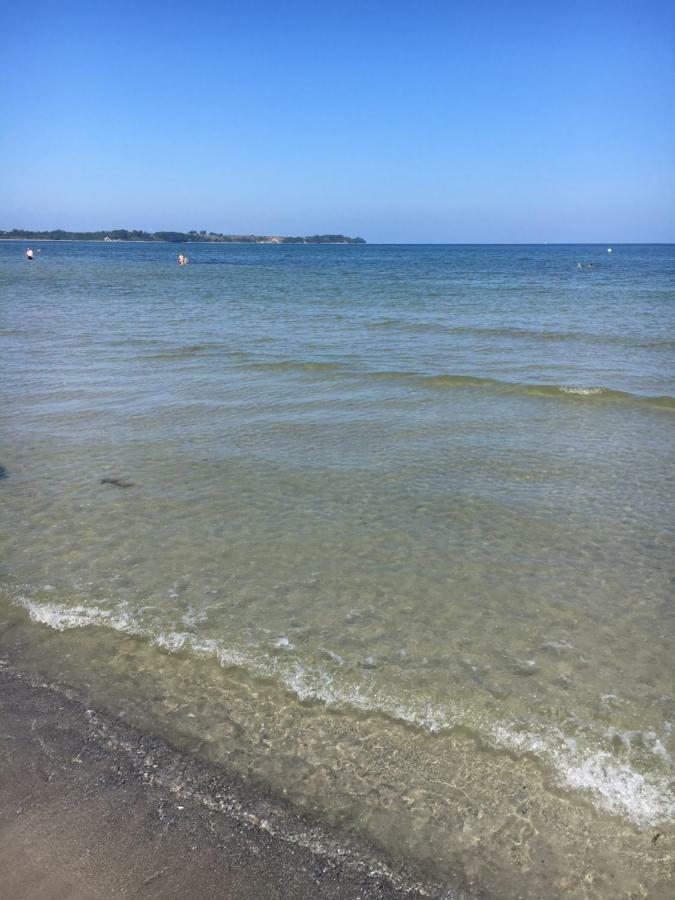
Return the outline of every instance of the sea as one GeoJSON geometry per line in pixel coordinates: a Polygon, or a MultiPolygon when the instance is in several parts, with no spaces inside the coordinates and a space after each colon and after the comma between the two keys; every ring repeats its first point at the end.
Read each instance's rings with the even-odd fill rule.
{"type": "Polygon", "coordinates": [[[199,758],[237,773],[302,815],[424,876],[497,896],[665,896],[665,846],[673,847],[675,424],[675,245],[294,245],[32,242],[36,260],[27,262],[23,242],[0,242],[0,654],[7,660],[199,758]]]}

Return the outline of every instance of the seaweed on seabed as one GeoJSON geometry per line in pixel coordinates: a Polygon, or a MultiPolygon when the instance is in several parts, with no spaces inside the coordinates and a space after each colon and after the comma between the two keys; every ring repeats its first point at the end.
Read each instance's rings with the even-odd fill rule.
{"type": "Polygon", "coordinates": [[[134,486],[133,482],[115,478],[104,477],[100,481],[101,485],[102,484],[110,485],[122,488],[129,488],[134,486]]]}

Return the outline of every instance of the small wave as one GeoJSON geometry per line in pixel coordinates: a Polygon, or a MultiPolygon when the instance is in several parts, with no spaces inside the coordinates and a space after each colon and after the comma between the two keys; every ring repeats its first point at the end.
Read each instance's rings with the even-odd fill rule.
{"type": "Polygon", "coordinates": [[[279,361],[244,363],[244,367],[255,371],[316,373],[337,378],[355,378],[376,381],[400,381],[431,389],[453,389],[478,388],[506,394],[546,397],[575,400],[601,400],[605,402],[642,404],[675,411],[675,397],[670,395],[657,395],[637,394],[602,386],[588,385],[561,385],[531,382],[515,382],[466,374],[453,374],[449,373],[427,374],[410,370],[381,370],[355,367],[347,363],[312,360],[305,361],[288,359],[279,361]]]}
{"type": "Polygon", "coordinates": [[[603,334],[581,331],[563,331],[529,328],[490,326],[455,325],[438,322],[417,322],[399,318],[369,321],[366,326],[369,330],[392,329],[413,332],[426,332],[438,334],[474,336],[478,338],[508,338],[522,340],[561,342],[576,342],[581,343],[639,347],[643,349],[657,349],[670,350],[675,348],[675,341],[669,338],[651,338],[633,337],[623,334],[603,334]]]}
{"type": "Polygon", "coordinates": [[[667,395],[642,395],[600,386],[540,386],[528,384],[526,385],[518,385],[523,391],[532,394],[541,393],[581,399],[597,398],[610,402],[634,403],[659,407],[665,409],[675,410],[675,397],[667,395]]]}
{"type": "Polygon", "coordinates": [[[585,753],[579,750],[574,739],[565,736],[558,728],[541,725],[523,731],[512,722],[476,723],[462,705],[449,699],[442,705],[429,703],[422,707],[415,701],[406,702],[365,686],[341,685],[329,672],[308,668],[296,660],[282,661],[228,646],[219,640],[199,638],[191,633],[174,631],[156,632],[138,622],[125,610],[107,610],[99,607],[67,606],[54,603],[38,603],[21,595],[14,602],[25,609],[32,620],[60,631],[89,626],[107,627],[120,632],[140,637],[161,649],[174,653],[187,651],[216,658],[223,668],[240,668],[257,677],[276,680],[303,702],[318,702],[330,707],[381,715],[421,728],[432,734],[449,731],[457,727],[473,730],[481,740],[494,748],[519,754],[528,753],[551,764],[562,787],[590,794],[599,805],[612,813],[623,815],[640,829],[675,820],[675,803],[666,778],[643,775],[603,750],[585,753]]]}
{"type": "Polygon", "coordinates": [[[448,375],[416,376],[429,387],[441,388],[476,387],[488,388],[506,393],[534,396],[544,396],[575,399],[587,399],[596,398],[611,402],[647,404],[675,410],[675,396],[641,395],[600,386],[556,385],[502,381],[498,379],[459,375],[448,375]]]}
{"type": "Polygon", "coordinates": [[[337,373],[349,371],[349,366],[345,363],[335,363],[315,361],[283,360],[281,361],[273,361],[252,363],[248,368],[264,371],[291,371],[306,372],[329,373],[335,372],[337,373]]]}

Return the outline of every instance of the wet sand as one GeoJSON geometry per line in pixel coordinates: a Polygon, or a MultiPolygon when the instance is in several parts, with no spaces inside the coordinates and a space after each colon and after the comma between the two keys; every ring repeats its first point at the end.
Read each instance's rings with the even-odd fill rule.
{"type": "Polygon", "coordinates": [[[385,900],[425,897],[454,898],[485,896],[471,890],[440,885],[424,885],[365,850],[296,816],[273,798],[254,793],[235,776],[185,757],[161,741],[143,735],[83,705],[76,699],[6,667],[0,669],[0,865],[4,896],[19,900],[90,900],[124,897],[184,900],[191,898],[366,898],[385,900]]]}

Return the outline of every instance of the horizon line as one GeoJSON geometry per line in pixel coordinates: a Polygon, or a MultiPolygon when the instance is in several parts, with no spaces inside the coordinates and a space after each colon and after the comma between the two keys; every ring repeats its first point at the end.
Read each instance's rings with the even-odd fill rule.
{"type": "MultiPolygon", "coordinates": [[[[675,240],[635,241],[625,240],[619,241],[577,240],[555,241],[500,241],[494,240],[480,241],[373,241],[364,238],[362,242],[310,242],[308,243],[352,246],[580,246],[675,246],[675,240]]],[[[185,243],[205,245],[221,245],[234,244],[262,246],[304,246],[302,242],[295,243],[288,241],[281,243],[244,240],[215,241],[211,240],[189,241],[114,239],[108,241],[92,238],[43,238],[11,237],[1,236],[0,242],[14,243],[28,241],[58,243],[127,243],[176,244],[185,243]]],[[[284,235],[274,235],[273,237],[288,238],[284,235]]]]}

